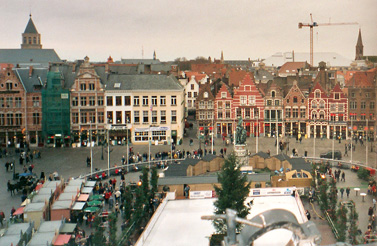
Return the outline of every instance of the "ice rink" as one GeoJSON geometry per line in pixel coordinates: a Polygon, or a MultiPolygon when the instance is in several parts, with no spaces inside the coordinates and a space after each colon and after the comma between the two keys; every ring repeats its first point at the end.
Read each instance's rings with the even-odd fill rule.
{"type": "MultiPolygon", "coordinates": [[[[177,246],[190,245],[208,245],[210,235],[215,231],[211,221],[200,220],[202,215],[212,215],[214,211],[213,203],[217,199],[188,199],[186,200],[176,200],[168,201],[156,223],[151,230],[151,233],[147,237],[143,245],[173,245],[177,246]]],[[[253,205],[250,210],[249,219],[262,212],[272,209],[285,209],[291,211],[296,217],[299,223],[306,221],[305,215],[300,207],[300,205],[295,198],[289,195],[283,196],[275,196],[247,197],[246,203],[253,199],[253,205]]],[[[279,229],[267,233],[254,242],[254,246],[261,245],[285,245],[292,237],[292,232],[283,229],[279,229]]]]}

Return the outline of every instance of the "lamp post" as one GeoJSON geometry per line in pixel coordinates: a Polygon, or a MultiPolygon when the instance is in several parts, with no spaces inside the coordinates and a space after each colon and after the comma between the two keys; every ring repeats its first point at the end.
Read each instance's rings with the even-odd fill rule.
{"type": "Polygon", "coordinates": [[[259,129],[259,124],[258,120],[259,116],[257,114],[256,118],[257,122],[257,127],[256,131],[257,129],[256,136],[256,153],[258,153],[258,143],[259,145],[258,141],[259,129]]]}
{"type": "Polygon", "coordinates": [[[149,151],[148,152],[148,166],[150,170],[150,163],[151,159],[150,161],[151,157],[150,159],[151,147],[151,140],[152,142],[151,133],[151,126],[149,126],[148,141],[149,139],[148,144],[149,149],[148,147],[149,151]]]}
{"type": "Polygon", "coordinates": [[[353,158],[353,115],[355,114],[350,114],[351,118],[351,164],[352,166],[353,158]]]}
{"type": "Polygon", "coordinates": [[[110,177],[110,143],[109,132],[109,128],[107,131],[107,139],[108,155],[108,177],[110,177]]]}
{"type": "Polygon", "coordinates": [[[129,147],[128,132],[128,126],[129,120],[127,116],[126,129],[126,134],[127,132],[126,137],[127,135],[126,140],[126,146],[127,148],[126,155],[127,161],[126,159],[127,171],[128,174],[129,170],[129,147]]]}
{"type": "Polygon", "coordinates": [[[89,131],[90,135],[90,154],[91,158],[90,156],[91,168],[91,178],[93,174],[93,157],[92,142],[92,134],[91,127],[92,129],[91,120],[90,123],[90,127],[89,131]]]}
{"type": "Polygon", "coordinates": [[[333,134],[332,138],[333,136],[332,147],[332,160],[334,160],[334,148],[335,134],[336,133],[335,130],[335,121],[331,121],[333,122],[333,127],[332,136],[333,134]]]}
{"type": "Polygon", "coordinates": [[[369,127],[368,124],[368,120],[366,117],[366,127],[365,131],[366,129],[365,139],[366,145],[365,143],[366,149],[366,164],[368,167],[368,131],[369,127]]]}
{"type": "Polygon", "coordinates": [[[214,133],[213,135],[214,131],[214,125],[213,116],[212,118],[212,123],[211,138],[211,153],[213,156],[213,152],[214,142],[213,143],[214,139],[213,140],[214,137],[214,133]]]}
{"type": "Polygon", "coordinates": [[[315,157],[315,153],[316,137],[316,116],[315,114],[313,129],[313,157],[315,157]]]}

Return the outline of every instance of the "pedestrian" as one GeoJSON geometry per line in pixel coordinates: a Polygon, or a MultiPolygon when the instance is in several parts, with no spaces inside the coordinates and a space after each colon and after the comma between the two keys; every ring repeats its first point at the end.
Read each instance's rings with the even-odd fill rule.
{"type": "Polygon", "coordinates": [[[372,218],[372,216],[374,212],[373,209],[373,207],[370,207],[368,210],[368,214],[370,221],[372,218]]]}
{"type": "Polygon", "coordinates": [[[311,215],[309,211],[307,209],[306,211],[306,215],[308,220],[312,219],[311,218],[311,215]]]}
{"type": "Polygon", "coordinates": [[[344,170],[341,175],[341,181],[344,181],[345,183],[345,175],[344,170]]]}
{"type": "Polygon", "coordinates": [[[343,198],[344,188],[342,187],[340,188],[341,198],[343,198]]]}
{"type": "Polygon", "coordinates": [[[350,187],[347,187],[346,190],[347,198],[349,198],[350,191],[350,187]]]}
{"type": "Polygon", "coordinates": [[[345,153],[344,156],[348,156],[348,152],[346,147],[345,149],[345,153]]]}
{"type": "Polygon", "coordinates": [[[5,219],[5,215],[3,211],[1,209],[0,214],[0,221],[2,227],[3,225],[3,220],[5,219]]]}
{"type": "Polygon", "coordinates": [[[191,186],[187,185],[186,186],[184,189],[185,198],[188,198],[189,196],[190,187],[191,186]]]}
{"type": "Polygon", "coordinates": [[[225,146],[224,151],[224,155],[226,155],[227,148],[225,146]]]}

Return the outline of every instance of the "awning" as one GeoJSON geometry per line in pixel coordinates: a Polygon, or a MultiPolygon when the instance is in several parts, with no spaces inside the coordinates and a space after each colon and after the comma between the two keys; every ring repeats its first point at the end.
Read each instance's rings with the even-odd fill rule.
{"type": "Polygon", "coordinates": [[[93,191],[93,187],[84,187],[81,189],[81,193],[88,194],[89,194],[93,191]]]}
{"type": "Polygon", "coordinates": [[[76,202],[72,208],[72,210],[82,210],[86,203],[84,202],[76,202]]]}
{"type": "Polygon", "coordinates": [[[96,185],[96,181],[86,181],[85,186],[86,187],[94,187],[96,185]]]}
{"type": "Polygon", "coordinates": [[[21,204],[21,206],[25,206],[31,202],[31,200],[27,198],[27,199],[24,200],[21,204]]]}
{"type": "Polygon", "coordinates": [[[91,207],[94,206],[101,206],[102,205],[102,201],[94,200],[92,201],[91,201],[87,203],[89,207],[90,205],[91,207]]]}
{"type": "Polygon", "coordinates": [[[89,196],[89,194],[81,194],[77,200],[77,201],[82,202],[86,202],[88,200],[89,196]]]}
{"type": "Polygon", "coordinates": [[[13,214],[14,215],[18,215],[23,214],[24,210],[25,207],[21,207],[17,209],[13,214]]]}
{"type": "Polygon", "coordinates": [[[88,207],[84,209],[84,212],[95,212],[99,210],[101,208],[97,207],[88,207]]]}
{"type": "Polygon", "coordinates": [[[56,238],[56,239],[54,244],[52,245],[66,245],[69,241],[71,239],[71,235],[61,234],[56,238]]]}
{"type": "Polygon", "coordinates": [[[35,189],[36,191],[40,190],[43,186],[43,184],[38,184],[35,189]]]}
{"type": "Polygon", "coordinates": [[[95,200],[103,200],[104,199],[103,195],[94,195],[89,198],[90,201],[95,200]]]}
{"type": "Polygon", "coordinates": [[[62,234],[69,233],[73,233],[75,229],[77,226],[77,224],[75,223],[64,223],[59,232],[62,234]]]}

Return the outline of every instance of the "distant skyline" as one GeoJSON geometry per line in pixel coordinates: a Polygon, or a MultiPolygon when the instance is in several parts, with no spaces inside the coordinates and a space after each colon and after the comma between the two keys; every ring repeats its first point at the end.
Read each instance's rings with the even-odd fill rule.
{"type": "Polygon", "coordinates": [[[358,31],[361,27],[365,55],[377,55],[377,16],[375,12],[377,8],[377,0],[310,0],[306,1],[298,0],[229,0],[225,1],[211,0],[202,1],[198,0],[119,1],[109,0],[73,1],[42,0],[34,1],[19,0],[15,1],[0,0],[0,29],[1,35],[0,48],[20,48],[21,34],[25,29],[30,13],[41,37],[43,48],[54,48],[61,59],[74,60],[89,56],[91,61],[105,61],[111,55],[115,61],[124,58],[142,58],[151,59],[155,50],[159,60],[166,61],[173,60],[178,57],[193,59],[199,56],[219,59],[222,50],[225,60],[240,60],[266,58],[277,52],[309,52],[309,27],[298,28],[298,22],[310,23],[310,12],[317,23],[359,22],[359,25],[321,26],[314,28],[314,52],[335,52],[350,59],[354,59],[358,31]]]}

